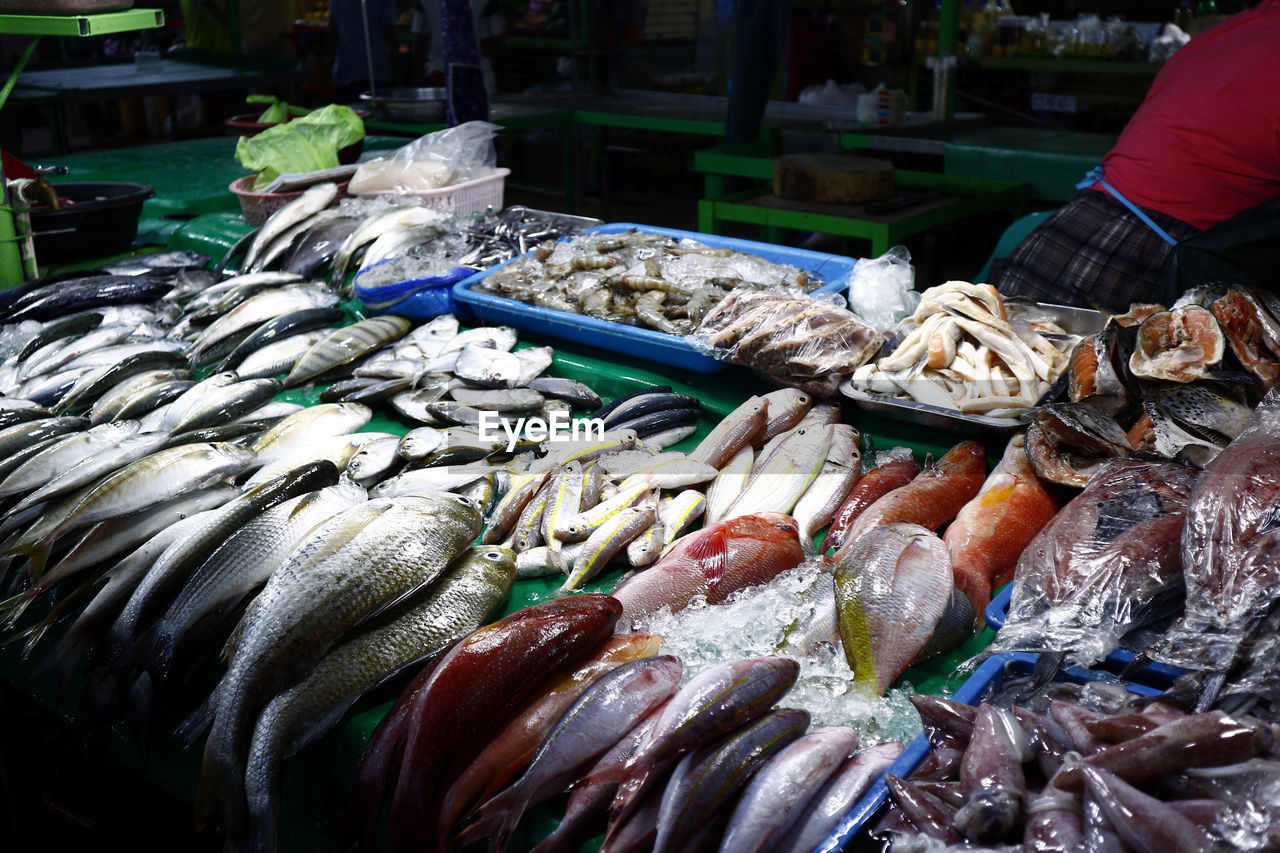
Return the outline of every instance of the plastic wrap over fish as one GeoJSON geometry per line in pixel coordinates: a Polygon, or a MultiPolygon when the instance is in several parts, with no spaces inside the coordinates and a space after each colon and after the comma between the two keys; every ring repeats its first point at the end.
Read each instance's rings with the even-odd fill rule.
{"type": "Polygon", "coordinates": [[[1253,421],[1205,470],[1192,493],[1180,546],[1187,590],[1186,613],[1151,655],[1157,659],[1193,669],[1224,672],[1236,661],[1239,651],[1280,596],[1280,392],[1272,390],[1255,411],[1253,421]]]}
{"type": "Polygon", "coordinates": [[[802,297],[736,288],[707,314],[692,337],[697,343],[717,358],[750,367],[785,385],[799,388],[818,396],[835,397],[839,385],[876,354],[884,341],[881,335],[846,308],[826,299],[802,297]]]}
{"type": "Polygon", "coordinates": [[[1089,665],[1116,648],[1124,634],[1153,620],[1179,602],[1183,590],[1180,537],[1196,473],[1179,464],[1118,460],[1105,466],[1075,498],[1064,507],[1023,552],[1016,570],[1009,617],[988,652],[1021,650],[1062,652],[1071,663],[1089,665]]]}

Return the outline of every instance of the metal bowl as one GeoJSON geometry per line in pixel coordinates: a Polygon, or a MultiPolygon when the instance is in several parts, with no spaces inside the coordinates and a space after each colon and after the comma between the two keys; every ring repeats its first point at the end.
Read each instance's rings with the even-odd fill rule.
{"type": "Polygon", "coordinates": [[[376,94],[368,92],[361,93],[359,97],[376,111],[379,118],[386,121],[413,123],[434,123],[444,121],[446,108],[446,89],[439,87],[395,87],[377,90],[376,94]]]}

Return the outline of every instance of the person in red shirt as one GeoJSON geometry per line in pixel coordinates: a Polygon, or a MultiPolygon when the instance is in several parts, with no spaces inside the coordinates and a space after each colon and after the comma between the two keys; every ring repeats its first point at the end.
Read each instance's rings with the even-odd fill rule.
{"type": "Polygon", "coordinates": [[[1131,302],[1155,302],[1175,243],[1280,196],[1280,22],[1280,0],[1265,0],[1255,7],[1228,19],[1192,39],[1169,59],[1153,81],[1147,96],[1097,170],[1091,172],[1080,195],[1049,218],[1016,248],[995,281],[1000,292],[1046,301],[1124,311],[1131,302]]]}

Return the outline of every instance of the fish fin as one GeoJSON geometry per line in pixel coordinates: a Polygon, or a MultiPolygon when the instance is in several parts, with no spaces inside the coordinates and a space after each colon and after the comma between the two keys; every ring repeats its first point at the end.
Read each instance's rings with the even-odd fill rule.
{"type": "Polygon", "coordinates": [[[1227,676],[1226,672],[1213,672],[1207,674],[1202,683],[1194,706],[1193,713],[1204,713],[1211,709],[1216,703],[1220,693],[1226,681],[1227,676]]]}
{"type": "Polygon", "coordinates": [[[490,853],[504,853],[509,846],[516,827],[529,806],[529,797],[522,786],[516,784],[500,792],[487,801],[475,812],[473,821],[454,838],[454,845],[461,848],[486,836],[490,838],[490,853]]]}
{"type": "Polygon", "coordinates": [[[262,228],[259,226],[243,236],[232,245],[213,268],[214,272],[220,274],[224,271],[231,259],[245,251],[250,243],[254,240],[262,228]]]}
{"type": "Polygon", "coordinates": [[[155,697],[155,690],[149,674],[144,671],[136,678],[124,697],[124,715],[133,733],[138,748],[141,767],[145,770],[148,763],[152,715],[155,697]]]}
{"type": "Polygon", "coordinates": [[[400,771],[407,734],[407,720],[403,714],[397,718],[393,710],[383,720],[371,735],[359,764],[350,802],[339,840],[339,851],[368,850],[387,790],[395,788],[400,771]]]}
{"type": "Polygon", "coordinates": [[[1041,651],[1037,656],[1036,662],[1026,684],[1020,689],[1019,695],[1013,698],[1014,704],[1024,704],[1033,697],[1041,693],[1048,684],[1052,682],[1054,678],[1061,668],[1065,657],[1065,651],[1041,651]]]}
{"type": "Polygon", "coordinates": [[[686,552],[689,557],[700,565],[709,583],[708,598],[713,597],[728,567],[728,545],[723,529],[716,529],[708,535],[690,543],[686,552]]]}
{"type": "Polygon", "coordinates": [[[189,716],[180,723],[174,733],[174,737],[180,740],[186,748],[190,748],[207,728],[212,725],[216,710],[218,690],[216,687],[189,716]]]}
{"type": "Polygon", "coordinates": [[[5,631],[13,628],[26,610],[40,593],[33,587],[0,602],[0,625],[5,631]]]}

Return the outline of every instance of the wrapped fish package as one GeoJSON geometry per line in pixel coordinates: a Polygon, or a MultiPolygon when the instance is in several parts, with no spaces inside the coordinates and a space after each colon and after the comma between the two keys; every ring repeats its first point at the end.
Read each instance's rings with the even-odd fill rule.
{"type": "Polygon", "coordinates": [[[1029,651],[1062,653],[1071,664],[1088,666],[1109,654],[1131,630],[1148,625],[1180,604],[1183,589],[1181,536],[1196,473],[1180,464],[1117,460],[1100,469],[1087,486],[1044,527],[1023,553],[1016,568],[1009,617],[988,652],[1029,651]]]}
{"type": "Polygon", "coordinates": [[[717,358],[752,368],[778,382],[823,397],[835,397],[839,386],[879,350],[883,342],[882,336],[846,308],[826,298],[800,296],[738,288],[729,293],[703,320],[694,334],[694,340],[717,358]]]}
{"type": "Polygon", "coordinates": [[[1210,672],[1227,672],[1237,660],[1244,644],[1258,632],[1259,625],[1280,597],[1280,458],[1280,394],[1273,389],[1256,409],[1252,423],[1208,465],[1192,492],[1180,544],[1187,591],[1186,613],[1150,656],[1167,663],[1210,672]]]}
{"type": "Polygon", "coordinates": [[[493,141],[498,126],[485,122],[473,121],[422,136],[388,156],[361,163],[348,187],[351,193],[411,193],[432,190],[488,176],[493,173],[496,165],[496,154],[493,141]]]}

